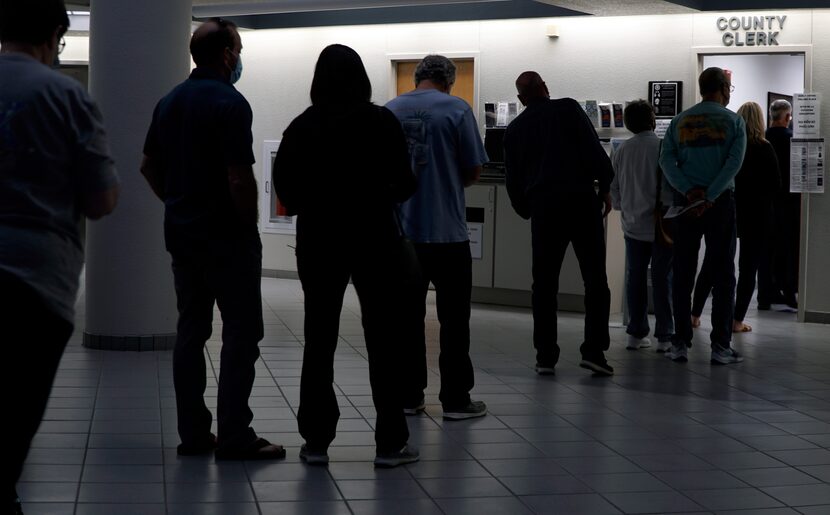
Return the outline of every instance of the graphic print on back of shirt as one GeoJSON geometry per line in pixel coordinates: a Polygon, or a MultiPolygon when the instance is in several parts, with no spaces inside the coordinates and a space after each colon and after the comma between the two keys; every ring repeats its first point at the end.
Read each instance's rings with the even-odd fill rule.
{"type": "Polygon", "coordinates": [[[429,160],[429,146],[427,143],[427,123],[431,117],[427,111],[416,111],[412,115],[401,121],[407,141],[412,162],[413,172],[417,175],[420,169],[427,165],[429,160]]]}
{"type": "Polygon", "coordinates": [[[727,117],[713,114],[707,114],[705,115],[689,115],[683,118],[678,125],[678,142],[681,146],[694,147],[700,147],[721,146],[725,144],[728,133],[728,128],[730,121],[727,117]]]}

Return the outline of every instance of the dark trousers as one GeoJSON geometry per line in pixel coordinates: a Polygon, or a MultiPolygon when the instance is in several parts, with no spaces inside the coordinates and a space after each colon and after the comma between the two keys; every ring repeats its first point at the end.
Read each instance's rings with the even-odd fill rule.
{"type": "Polygon", "coordinates": [[[735,287],[734,262],[736,243],[735,204],[731,192],[727,191],[717,199],[713,206],[707,210],[699,217],[685,215],[677,218],[674,242],[673,295],[675,334],[673,341],[676,345],[689,345],[693,337],[693,330],[691,326],[691,305],[692,291],[694,286],[701,238],[705,238],[707,259],[711,259],[711,277],[713,288],[712,321],[713,329],[710,337],[713,346],[729,347],[731,342],[735,287]]]}
{"type": "Polygon", "coordinates": [[[407,304],[412,311],[408,349],[408,377],[404,401],[406,405],[414,405],[420,400],[427,385],[426,339],[425,332],[426,300],[430,281],[435,287],[437,315],[440,326],[439,343],[440,347],[439,364],[441,385],[439,399],[446,410],[468,405],[470,401],[469,393],[474,386],[474,375],[473,366],[469,355],[472,276],[472,260],[468,241],[455,243],[432,243],[414,244],[421,270],[420,281],[407,304]]]}
{"type": "Polygon", "coordinates": [[[773,274],[775,279],[776,289],[782,291],[785,302],[795,302],[798,289],[800,242],[800,194],[794,194],[790,193],[776,200],[775,209],[775,248],[773,260],[773,274]]]}
{"type": "Polygon", "coordinates": [[[263,336],[263,324],[261,294],[261,270],[262,248],[258,236],[200,245],[168,245],[173,258],[172,262],[179,315],[173,361],[179,435],[184,444],[203,444],[210,432],[212,416],[204,401],[206,382],[205,344],[212,332],[214,303],[219,307],[223,323],[217,413],[219,446],[223,448],[238,448],[252,443],[257,437],[250,425],[253,418],[248,402],[255,377],[255,363],[260,355],[258,345],[263,336]]]}
{"type": "Polygon", "coordinates": [[[401,397],[403,385],[400,375],[400,330],[402,326],[400,269],[396,266],[397,250],[391,245],[354,244],[351,250],[346,243],[304,244],[298,237],[297,256],[298,271],[304,293],[305,309],[305,343],[300,390],[300,407],[297,415],[299,431],[309,447],[315,450],[326,450],[334,438],[340,413],[334,389],[334,357],[338,340],[340,315],[345,291],[351,276],[359,300],[369,365],[369,378],[377,416],[375,430],[377,452],[399,451],[407,442],[409,435],[401,397]]]}
{"type": "Polygon", "coordinates": [[[24,283],[14,278],[0,274],[0,346],[4,353],[2,369],[2,389],[4,396],[4,408],[8,414],[4,427],[6,447],[2,461],[2,478],[3,498],[0,504],[3,510],[8,510],[15,497],[15,485],[19,477],[33,438],[41,422],[60,360],[73,329],[72,324],[52,313],[40,298],[24,283]]]}
{"type": "MultiPolygon", "coordinates": [[[[766,233],[747,233],[740,237],[739,267],[734,314],[734,320],[743,321],[754,293],[756,284],[756,274],[758,278],[759,300],[764,298],[763,291],[769,291],[771,284],[767,281],[772,280],[770,276],[761,273],[761,265],[765,260],[768,264],[769,251],[766,233]]],[[[767,292],[766,297],[771,297],[767,292]]]]}
{"type": "Polygon", "coordinates": [[[584,341],[580,348],[583,356],[594,356],[608,349],[610,341],[608,328],[610,304],[610,293],[607,282],[605,262],[605,243],[601,203],[594,193],[586,193],[534,202],[531,219],[532,241],[532,269],[533,277],[532,296],[534,329],[533,338],[539,364],[552,365],[558,361],[560,351],[557,341],[557,299],[560,271],[568,245],[572,244],[578,261],[585,288],[584,304],[585,312],[584,341]]]}
{"type": "Polygon", "coordinates": [[[637,338],[643,338],[649,335],[647,277],[650,262],[651,268],[653,302],[656,321],[654,335],[661,342],[670,341],[674,331],[671,300],[672,260],[673,252],[671,248],[654,242],[641,241],[625,237],[626,250],[627,276],[626,290],[629,318],[627,333],[637,338]]]}

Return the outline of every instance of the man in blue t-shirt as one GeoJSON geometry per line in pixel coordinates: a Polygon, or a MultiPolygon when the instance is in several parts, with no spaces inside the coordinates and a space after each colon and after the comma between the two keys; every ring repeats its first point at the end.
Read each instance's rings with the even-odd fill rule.
{"type": "Polygon", "coordinates": [[[197,69],[157,104],[147,136],[141,170],[155,193],[165,204],[165,243],[171,257],[179,314],[173,368],[180,445],[176,448],[179,455],[209,454],[215,450],[216,459],[277,459],[285,457],[285,448],[258,437],[250,426],[253,416],[248,401],[256,373],[255,364],[260,355],[258,345],[264,334],[260,285],[262,250],[258,229],[258,194],[252,168],[252,111],[247,101],[232,85],[241,76],[241,40],[234,23],[216,18],[203,23],[194,33],[189,47],[197,69]],[[204,400],[206,369],[204,347],[211,334],[214,304],[218,304],[223,324],[217,407],[218,438],[211,433],[212,415],[204,400]]]}
{"type": "Polygon", "coordinates": [[[0,329],[0,344],[4,354],[0,378],[6,412],[4,428],[6,446],[0,466],[0,514],[22,514],[22,508],[15,489],[32,440],[40,424],[63,352],[74,329],[74,310],[84,256],[80,225],[82,218],[97,219],[109,214],[115,207],[120,187],[100,111],[80,83],[49,68],[56,62],[69,21],[63,0],[17,0],[0,2],[0,329]]]}
{"type": "Polygon", "coordinates": [[[391,100],[387,106],[400,120],[408,141],[412,168],[418,179],[418,190],[400,209],[403,228],[407,237],[414,243],[422,273],[415,309],[415,335],[407,365],[409,372],[405,379],[405,412],[415,414],[424,409],[424,389],[427,383],[427,373],[424,325],[426,295],[430,281],[435,285],[438,317],[440,324],[440,361],[441,388],[439,398],[443,407],[445,420],[458,420],[486,415],[485,403],[471,401],[469,393],[474,385],[473,367],[469,356],[470,336],[469,322],[472,281],[472,263],[466,223],[464,188],[476,182],[487,158],[473,112],[466,102],[449,94],[455,81],[455,66],[448,58],[438,55],[429,55],[418,64],[414,76],[416,89],[391,100]]]}
{"type": "Polygon", "coordinates": [[[691,320],[691,302],[701,238],[705,237],[707,260],[711,259],[713,291],[711,344],[711,363],[716,364],[738,363],[744,359],[731,348],[735,287],[734,261],[736,246],[736,227],[734,191],[734,178],[742,166],[747,137],[743,119],[725,107],[729,102],[732,88],[730,77],[723,69],[712,67],[703,71],[699,78],[702,102],[683,112],[673,119],[664,139],[660,162],[666,178],[678,193],[675,204],[690,206],[689,211],[677,218],[674,240],[673,289],[673,302],[675,329],[672,349],[665,355],[676,362],[686,362],[693,335],[691,320]]]}

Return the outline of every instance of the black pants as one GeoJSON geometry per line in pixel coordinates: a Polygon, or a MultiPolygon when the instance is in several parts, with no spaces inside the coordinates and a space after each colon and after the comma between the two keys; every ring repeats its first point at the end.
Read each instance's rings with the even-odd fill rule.
{"type": "Polygon", "coordinates": [[[2,509],[7,510],[15,498],[15,485],[19,477],[33,438],[41,422],[60,360],[74,325],[52,313],[31,288],[14,278],[0,274],[0,346],[4,353],[1,377],[5,408],[8,414],[4,426],[6,449],[2,460],[2,509]]]}
{"type": "Polygon", "coordinates": [[[691,324],[692,298],[701,239],[705,238],[707,251],[705,259],[711,263],[710,271],[713,296],[711,346],[729,347],[731,340],[735,289],[734,260],[736,245],[735,203],[731,192],[727,191],[718,198],[712,207],[707,210],[699,217],[684,215],[677,218],[674,242],[673,299],[675,326],[675,337],[673,341],[677,345],[689,345],[693,337],[693,330],[691,324]]]}
{"type": "Polygon", "coordinates": [[[179,435],[184,444],[204,443],[210,432],[212,416],[204,401],[206,382],[205,344],[212,332],[214,302],[219,307],[223,324],[217,412],[219,446],[223,448],[241,448],[257,439],[250,425],[253,418],[248,402],[255,376],[255,363],[260,355],[258,345],[263,336],[263,324],[261,294],[261,265],[262,247],[258,236],[199,244],[186,245],[183,240],[172,246],[168,239],[168,247],[171,251],[179,315],[173,361],[179,435]]]}
{"type": "Polygon", "coordinates": [[[398,334],[402,323],[400,273],[395,264],[397,257],[395,244],[383,245],[353,244],[351,248],[346,242],[305,243],[298,234],[297,258],[298,270],[304,293],[305,309],[305,343],[300,392],[300,405],[297,418],[301,435],[311,449],[324,450],[334,440],[340,413],[334,389],[334,359],[338,338],[340,314],[345,290],[351,277],[360,302],[363,328],[369,364],[369,376],[373,399],[377,414],[375,433],[377,452],[398,451],[407,443],[409,434],[400,396],[403,386],[399,371],[401,339],[398,334]]]}
{"type": "Polygon", "coordinates": [[[407,405],[414,405],[420,400],[427,385],[426,339],[425,332],[426,300],[430,281],[435,286],[437,314],[440,326],[439,343],[440,347],[439,364],[441,385],[439,399],[446,410],[466,406],[470,401],[469,393],[474,386],[474,375],[473,366],[469,355],[472,276],[472,260],[469,245],[467,241],[455,243],[420,243],[415,246],[421,269],[421,278],[412,297],[407,302],[411,324],[408,331],[407,386],[403,401],[407,405]]]}
{"type": "Polygon", "coordinates": [[[796,294],[798,290],[800,243],[800,194],[794,194],[790,193],[777,199],[775,206],[775,245],[773,273],[775,279],[776,289],[782,291],[785,302],[792,302],[796,300],[796,294]]]}
{"type": "Polygon", "coordinates": [[[584,304],[585,308],[584,341],[580,348],[583,356],[595,356],[608,349],[610,341],[608,328],[610,304],[610,292],[608,287],[605,262],[605,244],[601,203],[594,193],[585,193],[534,202],[531,220],[533,263],[532,267],[533,279],[532,296],[534,327],[533,339],[537,354],[537,363],[553,366],[558,360],[560,351],[557,341],[557,319],[559,280],[560,271],[568,245],[572,244],[578,261],[585,288],[584,304]]]}

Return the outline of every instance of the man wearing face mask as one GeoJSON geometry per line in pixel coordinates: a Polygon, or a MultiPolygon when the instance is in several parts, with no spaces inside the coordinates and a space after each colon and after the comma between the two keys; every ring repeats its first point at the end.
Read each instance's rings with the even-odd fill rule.
{"type": "Polygon", "coordinates": [[[252,167],[252,110],[243,96],[231,85],[240,78],[242,42],[234,24],[214,17],[196,29],[189,48],[196,66],[190,76],[157,104],[146,140],[141,170],[154,192],[165,204],[165,241],[172,260],[179,315],[173,362],[179,437],[178,454],[188,456],[216,452],[216,459],[272,459],[285,457],[285,449],[258,437],[250,425],[253,415],[248,405],[263,328],[260,282],[262,248],[257,227],[257,189],[252,167]],[[211,433],[212,415],[203,398],[206,385],[205,343],[211,334],[214,303],[220,308],[223,324],[217,412],[218,438],[211,433]]]}
{"type": "Polygon", "coordinates": [[[660,163],[666,178],[677,192],[675,205],[692,207],[689,211],[677,218],[674,236],[673,301],[675,328],[672,348],[665,356],[676,362],[686,362],[693,335],[691,323],[691,296],[694,285],[701,239],[705,237],[707,260],[711,259],[713,288],[711,350],[711,364],[731,364],[743,361],[743,357],[731,347],[736,281],[734,271],[736,244],[736,221],[734,192],[734,179],[742,165],[747,141],[745,124],[742,117],[727,109],[732,89],[730,72],[714,66],[703,71],[698,80],[702,101],[673,118],[663,142],[660,163]]]}

